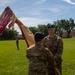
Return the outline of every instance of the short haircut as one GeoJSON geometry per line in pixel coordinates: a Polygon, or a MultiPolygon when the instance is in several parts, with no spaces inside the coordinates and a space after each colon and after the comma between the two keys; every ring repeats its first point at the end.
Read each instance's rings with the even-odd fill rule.
{"type": "Polygon", "coordinates": [[[34,38],[36,42],[37,42],[43,39],[44,37],[44,33],[40,32],[36,32],[34,35],[34,38]]]}

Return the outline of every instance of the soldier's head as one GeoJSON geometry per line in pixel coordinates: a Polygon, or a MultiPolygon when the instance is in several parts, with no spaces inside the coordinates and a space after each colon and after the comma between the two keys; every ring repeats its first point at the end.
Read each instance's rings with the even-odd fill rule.
{"type": "Polygon", "coordinates": [[[44,39],[44,34],[41,32],[36,32],[34,35],[35,42],[38,42],[44,39]]]}
{"type": "Polygon", "coordinates": [[[50,35],[55,34],[55,29],[54,25],[53,25],[49,23],[48,26],[48,32],[50,35]]]}

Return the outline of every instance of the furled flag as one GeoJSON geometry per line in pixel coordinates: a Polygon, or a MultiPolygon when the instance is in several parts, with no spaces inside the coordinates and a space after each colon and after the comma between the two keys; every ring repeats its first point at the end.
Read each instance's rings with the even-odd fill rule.
{"type": "Polygon", "coordinates": [[[5,8],[4,12],[1,14],[0,19],[0,34],[1,34],[7,25],[10,21],[12,14],[12,12],[9,8],[8,6],[7,8],[5,8]]]}
{"type": "Polygon", "coordinates": [[[10,28],[13,27],[14,29],[14,23],[18,23],[17,24],[20,29],[25,40],[28,47],[34,44],[34,36],[32,32],[28,29],[29,28],[24,25],[23,24],[19,19],[18,21],[18,19],[15,15],[13,11],[8,7],[7,6],[2,14],[1,13],[0,20],[0,35],[8,24],[9,29],[10,28]]]}
{"type": "Polygon", "coordinates": [[[16,17],[14,13],[12,12],[13,13],[11,19],[10,23],[8,25],[9,30],[12,26],[12,29],[14,29],[14,25],[16,20],[16,17]]]}
{"type": "Polygon", "coordinates": [[[28,29],[29,28],[24,25],[23,24],[20,20],[16,19],[16,24],[17,22],[18,26],[20,29],[23,35],[25,40],[28,47],[34,44],[34,36],[32,32],[28,29]]]}
{"type": "Polygon", "coordinates": [[[24,38],[28,47],[34,44],[34,34],[28,29],[29,28],[25,26],[15,15],[13,11],[9,8],[12,12],[13,14],[11,18],[12,20],[10,24],[9,23],[9,28],[15,25],[13,24],[16,23],[17,23],[18,26],[21,31],[24,38]]]}

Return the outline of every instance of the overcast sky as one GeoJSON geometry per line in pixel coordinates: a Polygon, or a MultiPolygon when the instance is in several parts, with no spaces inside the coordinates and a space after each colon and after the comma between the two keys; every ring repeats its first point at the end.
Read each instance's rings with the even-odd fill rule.
{"type": "MultiPolygon", "coordinates": [[[[42,24],[53,23],[53,21],[56,21],[62,19],[66,19],[73,18],[75,21],[75,0],[0,0],[0,15],[2,13],[7,6],[9,6],[13,11],[18,18],[19,19],[20,19],[23,24],[28,27],[33,26],[37,26],[38,24],[42,24]]],[[[15,29],[18,31],[20,31],[17,26],[18,25],[15,25],[15,29]]]]}

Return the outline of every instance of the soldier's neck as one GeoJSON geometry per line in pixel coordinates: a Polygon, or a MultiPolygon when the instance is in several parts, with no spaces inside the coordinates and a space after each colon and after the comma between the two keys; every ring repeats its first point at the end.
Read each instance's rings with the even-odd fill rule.
{"type": "Polygon", "coordinates": [[[49,34],[50,38],[52,38],[56,35],[55,34],[51,34],[50,36],[49,34]]]}
{"type": "Polygon", "coordinates": [[[35,42],[35,45],[41,46],[42,45],[42,41],[38,41],[40,42],[35,42]]]}

